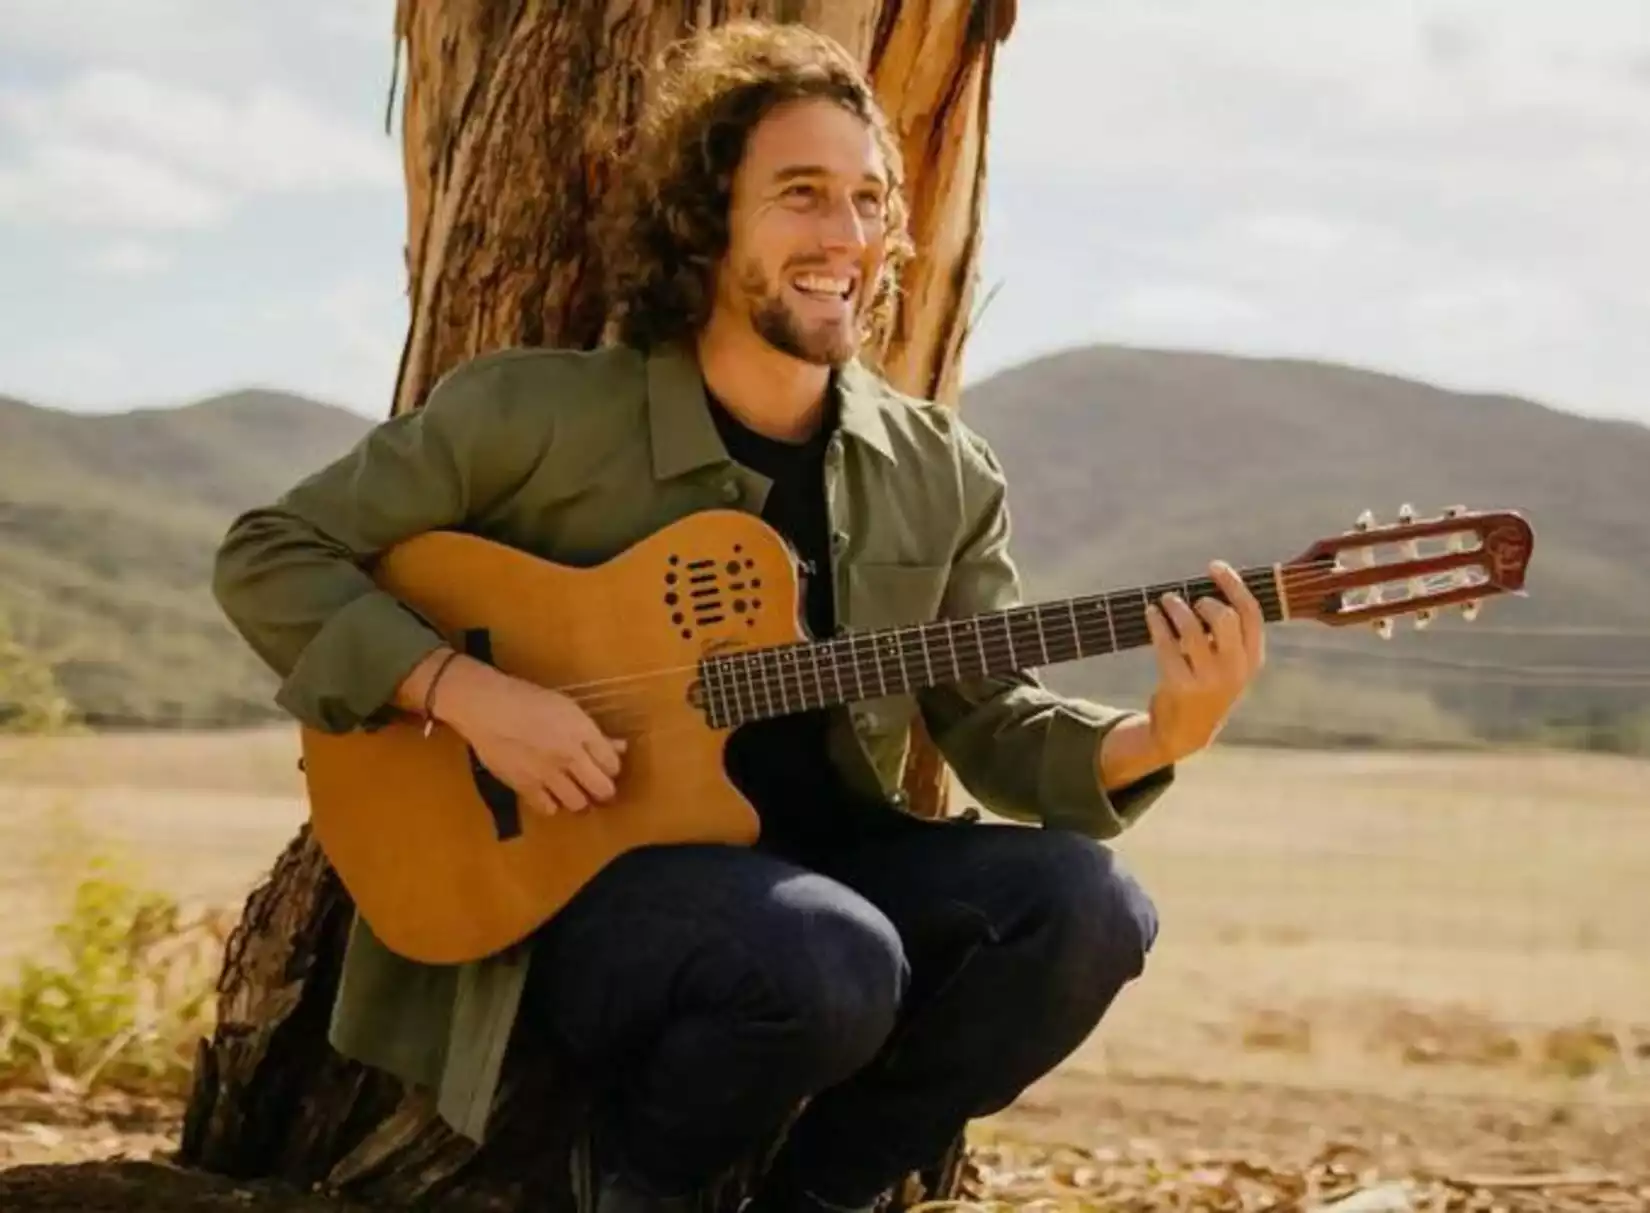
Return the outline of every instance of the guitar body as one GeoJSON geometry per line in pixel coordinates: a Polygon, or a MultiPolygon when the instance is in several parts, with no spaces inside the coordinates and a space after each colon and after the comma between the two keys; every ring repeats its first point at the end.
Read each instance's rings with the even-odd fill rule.
{"type": "Polygon", "coordinates": [[[616,856],[645,845],[702,842],[749,845],[758,837],[758,818],[723,766],[727,731],[714,728],[697,704],[696,664],[711,652],[799,641],[798,586],[793,558],[781,537],[757,518],[737,511],[709,511],[674,523],[604,563],[587,569],[563,566],[487,540],[452,532],[432,532],[392,548],[376,567],[376,582],[427,620],[454,646],[514,675],[577,697],[608,735],[628,739],[616,799],[578,812],[538,813],[479,765],[461,736],[439,725],[426,737],[422,719],[401,718],[379,730],[332,734],[303,727],[301,737],[313,832],[362,916],[386,947],[426,963],[457,963],[491,955],[531,934],[616,856]]]}

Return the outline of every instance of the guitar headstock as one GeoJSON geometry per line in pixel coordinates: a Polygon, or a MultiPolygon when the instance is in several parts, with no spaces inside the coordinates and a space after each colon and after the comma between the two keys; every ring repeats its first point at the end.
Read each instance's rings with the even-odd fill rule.
{"type": "Polygon", "coordinates": [[[1416,519],[1412,506],[1404,505],[1395,523],[1379,525],[1368,511],[1345,534],[1321,539],[1280,570],[1288,618],[1316,620],[1335,627],[1372,622],[1383,637],[1390,636],[1393,616],[1412,615],[1421,628],[1443,608],[1459,606],[1465,619],[1475,618],[1481,600],[1501,593],[1522,596],[1534,535],[1529,523],[1516,511],[1471,511],[1457,505],[1432,518],[1416,519]]]}

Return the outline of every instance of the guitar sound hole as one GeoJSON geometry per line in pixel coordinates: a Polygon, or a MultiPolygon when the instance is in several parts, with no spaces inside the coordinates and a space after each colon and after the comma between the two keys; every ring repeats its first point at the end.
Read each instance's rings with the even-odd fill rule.
{"type": "Polygon", "coordinates": [[[754,559],[741,555],[741,545],[734,545],[732,557],[697,557],[676,553],[668,555],[663,574],[662,603],[668,610],[670,623],[678,629],[683,639],[692,640],[700,629],[729,622],[736,615],[743,616],[747,627],[756,625],[750,613],[760,608],[761,599],[731,596],[760,585],[760,579],[742,580],[741,574],[755,566],[754,559]]]}

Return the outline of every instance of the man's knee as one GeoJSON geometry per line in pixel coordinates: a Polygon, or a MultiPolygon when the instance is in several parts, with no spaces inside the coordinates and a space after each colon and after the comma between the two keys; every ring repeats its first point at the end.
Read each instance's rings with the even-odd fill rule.
{"type": "Polygon", "coordinates": [[[871,1060],[892,1030],[909,982],[909,967],[899,934],[891,922],[871,904],[840,885],[821,877],[807,876],[788,882],[782,898],[788,921],[765,940],[761,964],[774,1001],[774,1010],[786,1027],[786,1059],[805,1088],[816,1089],[840,1081],[871,1060]]]}
{"type": "Polygon", "coordinates": [[[1026,878],[1035,880],[1042,915],[1050,928],[1053,952],[1049,958],[1051,969],[1084,986],[1095,983],[1107,1002],[1119,986],[1140,975],[1158,932],[1157,907],[1135,877],[1124,868],[1112,850],[1085,836],[1065,831],[1046,830],[1037,832],[1036,860],[1026,878]]]}

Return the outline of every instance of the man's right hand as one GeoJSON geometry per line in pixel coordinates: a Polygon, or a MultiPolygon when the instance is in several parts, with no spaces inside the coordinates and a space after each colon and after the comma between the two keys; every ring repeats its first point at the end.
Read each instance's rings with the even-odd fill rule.
{"type": "MultiPolygon", "coordinates": [[[[614,797],[626,741],[608,736],[574,698],[512,676],[462,654],[441,675],[430,704],[433,716],[463,736],[489,771],[542,813],[553,814],[562,809],[578,812],[614,797]]],[[[429,682],[446,651],[428,658],[410,675],[397,698],[403,705],[421,712],[429,682]]]]}

